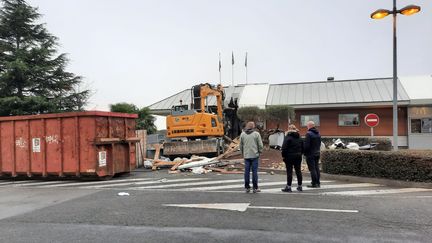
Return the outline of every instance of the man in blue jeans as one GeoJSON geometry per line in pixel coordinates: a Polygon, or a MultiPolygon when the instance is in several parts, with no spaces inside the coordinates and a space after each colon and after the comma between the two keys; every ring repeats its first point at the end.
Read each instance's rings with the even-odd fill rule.
{"type": "Polygon", "coordinates": [[[254,122],[248,122],[244,130],[240,136],[240,143],[239,147],[245,162],[245,173],[244,171],[245,189],[248,194],[250,191],[250,170],[252,166],[252,175],[253,193],[261,192],[258,186],[258,169],[259,157],[262,152],[263,148],[263,143],[260,134],[255,130],[255,126],[254,122]]]}
{"type": "Polygon", "coordinates": [[[306,161],[311,175],[311,184],[306,187],[316,188],[320,188],[320,176],[319,161],[320,157],[321,137],[319,131],[317,130],[313,121],[308,121],[307,126],[308,130],[305,136],[304,147],[304,153],[306,157],[306,161]]]}

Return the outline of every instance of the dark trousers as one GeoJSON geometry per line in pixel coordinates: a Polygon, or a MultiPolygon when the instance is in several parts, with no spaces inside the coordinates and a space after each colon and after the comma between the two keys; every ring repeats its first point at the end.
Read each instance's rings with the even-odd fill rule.
{"type": "Polygon", "coordinates": [[[245,161],[245,169],[244,173],[245,187],[246,189],[250,188],[250,171],[252,168],[252,179],[253,189],[258,189],[258,162],[259,158],[250,158],[248,159],[244,159],[245,161]]]}
{"type": "Polygon", "coordinates": [[[306,161],[311,175],[312,185],[319,185],[320,183],[320,174],[319,163],[320,155],[310,155],[306,156],[306,161]]]}
{"type": "Polygon", "coordinates": [[[300,156],[296,156],[285,158],[284,161],[286,167],[287,179],[287,185],[290,186],[292,185],[292,181],[293,169],[294,168],[296,174],[298,187],[302,185],[302,180],[301,165],[302,159],[301,154],[300,156]]]}

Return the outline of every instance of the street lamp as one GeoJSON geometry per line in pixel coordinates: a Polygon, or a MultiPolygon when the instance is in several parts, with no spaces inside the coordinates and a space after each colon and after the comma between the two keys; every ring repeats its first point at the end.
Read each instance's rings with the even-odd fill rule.
{"type": "Polygon", "coordinates": [[[396,4],[396,0],[393,0],[393,7],[392,11],[384,9],[379,9],[372,13],[370,17],[373,19],[381,19],[391,14],[393,15],[393,150],[398,150],[398,119],[397,100],[398,102],[397,95],[397,43],[396,32],[396,20],[397,14],[410,15],[417,13],[422,9],[418,6],[414,5],[409,5],[397,11],[396,4]]]}

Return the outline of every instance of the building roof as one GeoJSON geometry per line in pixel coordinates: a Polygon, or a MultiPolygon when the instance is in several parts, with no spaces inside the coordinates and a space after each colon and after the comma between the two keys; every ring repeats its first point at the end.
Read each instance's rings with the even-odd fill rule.
{"type": "Polygon", "coordinates": [[[399,78],[408,95],[410,99],[410,104],[432,104],[432,93],[431,95],[432,87],[432,75],[425,75],[423,76],[400,77],[399,78]]]}
{"type": "Polygon", "coordinates": [[[267,97],[270,86],[269,84],[250,84],[244,86],[243,91],[240,98],[238,102],[239,107],[254,106],[260,107],[261,108],[265,108],[267,101],[267,97]]]}
{"type": "MultiPolygon", "coordinates": [[[[348,105],[363,105],[366,103],[385,103],[392,102],[393,98],[392,78],[384,78],[382,79],[371,79],[315,82],[296,83],[278,84],[270,85],[270,88],[267,99],[267,105],[283,105],[287,104],[296,107],[305,107],[318,105],[321,107],[329,106],[348,105]]],[[[409,96],[398,80],[398,101],[409,101],[409,96]]]]}
{"type": "MultiPolygon", "coordinates": [[[[296,108],[302,108],[364,106],[376,106],[391,105],[393,98],[392,78],[379,78],[375,79],[364,79],[352,80],[330,81],[310,82],[275,84],[244,84],[225,87],[225,107],[228,104],[231,98],[237,98],[239,106],[254,106],[263,107],[271,105],[290,105],[296,108]]],[[[185,104],[190,104],[191,98],[191,90],[187,89],[151,105],[149,107],[154,113],[164,115],[168,114],[172,107],[180,104],[180,99],[185,104]]],[[[405,89],[407,81],[402,82],[398,80],[398,101],[400,105],[408,105],[410,102],[410,96],[405,89]]],[[[432,99],[432,94],[418,93],[418,97],[426,96],[432,99]]],[[[215,105],[215,98],[208,100],[210,105],[215,105]]],[[[419,86],[413,87],[409,89],[417,90],[419,86]]],[[[432,90],[428,88],[424,92],[432,90]]],[[[411,92],[415,95],[415,90],[411,92]]],[[[426,82],[419,79],[422,82],[426,82]]]]}
{"type": "MultiPolygon", "coordinates": [[[[153,113],[158,114],[168,114],[172,107],[176,105],[180,105],[180,99],[184,105],[190,105],[191,101],[191,89],[187,89],[168,97],[160,101],[148,106],[153,113]]],[[[234,99],[240,99],[240,94],[241,96],[244,86],[245,85],[240,85],[236,86],[232,86],[224,87],[225,96],[224,105],[227,106],[230,101],[231,97],[234,99]]],[[[216,98],[213,96],[209,96],[208,101],[207,101],[209,105],[216,105],[216,98]]]]}

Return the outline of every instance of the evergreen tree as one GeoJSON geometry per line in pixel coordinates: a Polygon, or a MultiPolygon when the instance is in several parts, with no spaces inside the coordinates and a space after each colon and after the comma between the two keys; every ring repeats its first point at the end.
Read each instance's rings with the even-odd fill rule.
{"type": "Polygon", "coordinates": [[[1,7],[0,12],[0,116],[47,113],[82,110],[89,96],[89,90],[80,91],[79,87],[83,78],[65,70],[68,60],[65,54],[57,54],[57,38],[49,33],[43,24],[37,23],[41,16],[37,11],[38,9],[31,6],[24,0],[0,0],[1,7]]]}

